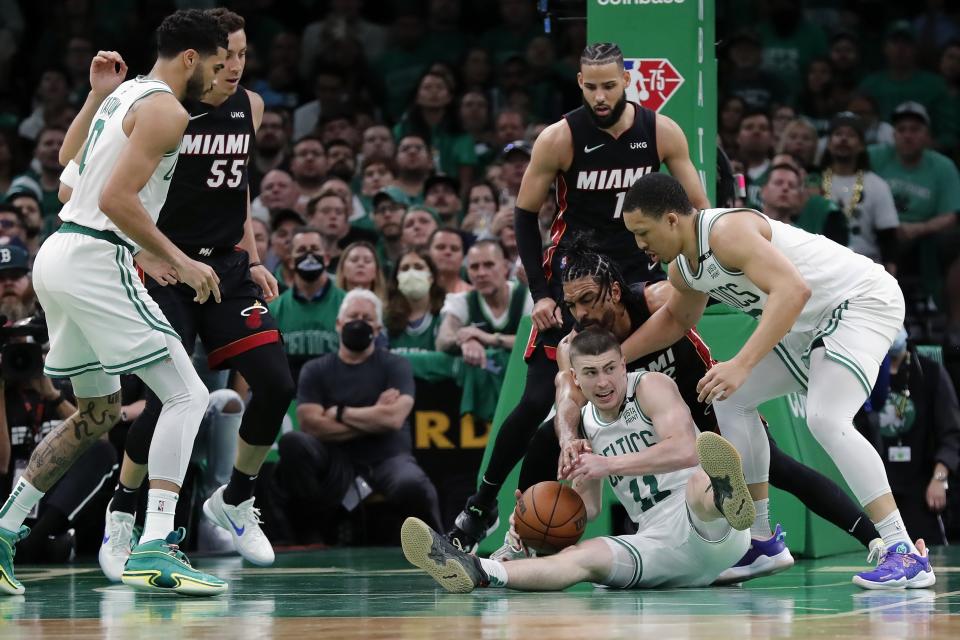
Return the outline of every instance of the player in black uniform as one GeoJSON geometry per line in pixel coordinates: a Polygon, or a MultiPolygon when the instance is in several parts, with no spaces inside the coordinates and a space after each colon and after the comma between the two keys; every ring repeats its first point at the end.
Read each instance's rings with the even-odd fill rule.
{"type": "MultiPolygon", "coordinates": [[[[574,240],[561,267],[565,306],[574,318],[577,331],[596,325],[611,331],[620,341],[625,340],[669,299],[671,285],[666,281],[628,285],[616,265],[607,257],[592,250],[594,244],[581,237],[574,240]]],[[[567,476],[580,452],[589,451],[589,444],[579,436],[580,409],[586,402],[574,381],[567,354],[572,332],[558,346],[558,360],[561,370],[557,377],[556,418],[541,425],[532,439],[522,465],[518,489],[522,491],[538,482],[567,476]]],[[[851,534],[867,547],[879,535],[867,516],[833,481],[782,452],[770,439],[770,484],[792,494],[815,513],[851,534]]],[[[673,378],[699,430],[719,433],[718,418],[711,404],[698,401],[697,385],[713,362],[709,348],[694,329],[667,349],[646,355],[627,364],[627,371],[658,371],[673,378]]],[[[758,541],[747,565],[735,567],[721,575],[721,581],[733,581],[766,575],[792,566],[792,560],[780,536],[772,536],[773,540],[758,541]],[[762,555],[766,560],[755,562],[762,555]]]]}
{"type": "Polygon", "coordinates": [[[705,208],[709,205],[689,156],[686,138],[675,121],[626,100],[629,73],[624,69],[622,52],[616,44],[600,43],[588,46],[581,55],[578,77],[584,104],[545,129],[538,137],[516,201],[515,223],[518,248],[534,301],[533,325],[525,356],[529,370],[522,399],[500,427],[477,494],[471,497],[447,538],[468,551],[497,524],[496,495],[512,468],[520,460],[535,429],[545,419],[554,400],[555,351],[558,341],[569,331],[571,320],[558,303],[563,293],[555,275],[564,252],[564,238],[580,230],[595,230],[600,241],[599,249],[615,260],[629,283],[664,279],[663,271],[639,250],[620,217],[626,190],[641,176],[659,170],[663,162],[684,186],[696,206],[705,208]],[[550,247],[543,253],[537,215],[555,181],[558,212],[552,226],[550,247]]]}
{"type": "MultiPolygon", "coordinates": [[[[179,159],[157,226],[186,254],[213,267],[220,280],[221,304],[197,304],[189,287],[179,283],[172,267],[141,250],[134,258],[146,275],[144,283],[192,354],[198,335],[207,350],[210,369],[236,368],[247,380],[253,394],[241,421],[237,457],[229,483],[215,492],[203,505],[206,516],[230,533],[237,550],[249,561],[262,565],[274,562],[274,551],[259,526],[259,512],[254,506],[254,483],[265,456],[273,444],[295,390],[276,324],[265,303],[277,295],[277,281],[259,261],[249,210],[247,162],[264,109],[261,97],[239,86],[247,51],[243,18],[225,9],[210,9],[229,31],[228,60],[213,89],[200,101],[185,104],[191,116],[179,150],[179,159]]],[[[129,548],[138,489],[146,473],[146,462],[152,436],[162,406],[156,396],[148,392],[146,408],[129,430],[119,484],[107,512],[106,532],[100,554],[101,567],[109,578],[118,580],[129,548]]]]}

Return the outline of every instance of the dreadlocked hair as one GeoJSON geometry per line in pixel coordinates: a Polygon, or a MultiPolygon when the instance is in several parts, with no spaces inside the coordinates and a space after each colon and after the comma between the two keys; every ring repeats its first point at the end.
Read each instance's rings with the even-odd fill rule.
{"type": "Polygon", "coordinates": [[[561,279],[564,284],[585,277],[591,277],[600,287],[599,301],[605,301],[611,293],[613,284],[618,283],[622,296],[628,295],[629,286],[616,263],[609,257],[596,251],[597,243],[593,232],[582,232],[572,237],[568,243],[563,247],[563,258],[561,264],[561,279]]]}

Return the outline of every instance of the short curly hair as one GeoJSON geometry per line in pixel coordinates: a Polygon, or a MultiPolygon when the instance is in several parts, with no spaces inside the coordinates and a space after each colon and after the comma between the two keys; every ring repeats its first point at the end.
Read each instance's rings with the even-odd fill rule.
{"type": "Polygon", "coordinates": [[[186,50],[193,49],[203,56],[216,55],[218,48],[227,49],[228,34],[226,29],[217,18],[204,11],[192,9],[178,11],[166,17],[156,30],[158,57],[171,58],[186,50]]]}

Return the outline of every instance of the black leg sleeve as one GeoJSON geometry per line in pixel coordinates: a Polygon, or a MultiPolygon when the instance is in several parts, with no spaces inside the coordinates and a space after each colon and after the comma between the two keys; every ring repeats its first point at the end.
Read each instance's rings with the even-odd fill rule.
{"type": "Polygon", "coordinates": [[[787,455],[778,448],[774,440],[770,437],[770,456],[769,479],[770,484],[795,496],[808,508],[816,514],[855,537],[867,548],[872,539],[880,537],[870,519],[838,485],[822,474],[787,455]]]}
{"type": "Polygon", "coordinates": [[[518,485],[518,489],[522,492],[531,486],[543,481],[556,480],[557,472],[557,466],[560,454],[560,447],[555,431],[554,421],[552,419],[540,425],[530,442],[521,467],[518,485]]]}
{"type": "Polygon", "coordinates": [[[295,393],[295,386],[286,356],[280,343],[274,343],[261,346],[233,357],[231,363],[251,386],[251,398],[245,409],[241,422],[239,433],[244,442],[254,446],[267,446],[273,444],[280,430],[283,418],[295,393]]]}
{"type": "Polygon", "coordinates": [[[506,419],[498,431],[488,465],[484,472],[485,484],[499,487],[523,456],[537,427],[544,421],[555,399],[555,386],[554,379],[558,370],[555,361],[549,359],[542,348],[538,348],[528,363],[528,371],[523,394],[517,406],[506,419]]]}

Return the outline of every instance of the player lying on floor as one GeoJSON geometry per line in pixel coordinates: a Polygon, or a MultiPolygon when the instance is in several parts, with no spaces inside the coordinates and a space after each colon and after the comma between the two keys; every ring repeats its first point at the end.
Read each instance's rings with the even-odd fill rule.
{"type": "Polygon", "coordinates": [[[710,432],[697,436],[696,426],[672,379],[657,372],[628,373],[618,340],[608,331],[594,327],[581,332],[571,343],[570,350],[576,382],[589,402],[582,411],[582,429],[594,452],[580,454],[573,474],[574,488],[583,499],[590,520],[601,511],[602,479],[608,477],[613,490],[639,529],[637,534],[591,539],[548,557],[500,562],[462,553],[419,519],[407,518],[400,536],[405,556],[450,592],[469,592],[479,586],[496,586],[522,590],[560,590],[580,582],[591,582],[619,588],[706,587],[742,557],[750,543],[749,529],[755,514],[737,452],[724,438],[710,432]]]}

